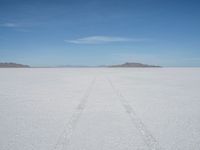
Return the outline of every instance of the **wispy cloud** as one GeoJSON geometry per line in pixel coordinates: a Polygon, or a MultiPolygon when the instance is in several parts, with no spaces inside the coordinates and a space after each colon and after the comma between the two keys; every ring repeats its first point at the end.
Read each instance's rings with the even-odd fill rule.
{"type": "Polygon", "coordinates": [[[6,28],[10,29],[14,31],[25,32],[30,32],[30,30],[28,29],[30,26],[26,24],[18,23],[7,22],[5,23],[0,23],[0,28],[6,28]]]}
{"type": "Polygon", "coordinates": [[[0,23],[0,27],[4,27],[11,28],[19,27],[19,25],[15,23],[8,22],[6,23],[0,23]]]}
{"type": "Polygon", "coordinates": [[[71,40],[65,40],[66,42],[76,44],[99,44],[119,42],[138,42],[145,41],[145,39],[133,38],[120,37],[110,36],[88,36],[90,37],[85,37],[77,39],[71,40]]]}

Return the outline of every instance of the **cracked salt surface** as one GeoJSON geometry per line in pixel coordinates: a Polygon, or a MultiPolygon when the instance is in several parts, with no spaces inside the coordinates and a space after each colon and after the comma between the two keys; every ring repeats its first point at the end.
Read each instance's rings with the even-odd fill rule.
{"type": "Polygon", "coordinates": [[[200,87],[200,68],[148,68],[144,69],[122,68],[79,68],[57,69],[30,69],[0,69],[0,150],[25,150],[29,149],[38,150],[104,150],[134,150],[132,149],[141,150],[175,150],[179,149],[184,150],[200,150],[200,95],[199,91],[200,87]]]}

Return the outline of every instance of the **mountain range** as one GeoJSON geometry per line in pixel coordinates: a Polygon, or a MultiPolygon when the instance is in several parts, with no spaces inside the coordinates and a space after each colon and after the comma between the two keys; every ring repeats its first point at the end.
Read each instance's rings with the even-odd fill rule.
{"type": "Polygon", "coordinates": [[[154,67],[160,67],[162,66],[151,65],[139,63],[131,62],[125,62],[127,63],[116,65],[112,65],[107,67],[124,67],[131,68],[132,67],[139,68],[142,67],[140,68],[154,67]]]}
{"type": "Polygon", "coordinates": [[[27,65],[19,64],[15,63],[0,63],[0,68],[28,68],[31,66],[27,65]]]}
{"type": "MultiPolygon", "coordinates": [[[[159,67],[161,66],[151,65],[146,64],[131,62],[126,62],[126,63],[115,65],[108,65],[96,66],[92,66],[76,65],[67,65],[52,67],[33,67],[36,68],[77,68],[82,67],[80,68],[88,67],[86,68],[91,67],[101,67],[116,68],[120,67],[127,68],[144,68],[155,67],[159,67]]],[[[0,63],[0,68],[29,68],[32,66],[26,65],[14,63],[9,62],[11,63],[0,63]]]]}

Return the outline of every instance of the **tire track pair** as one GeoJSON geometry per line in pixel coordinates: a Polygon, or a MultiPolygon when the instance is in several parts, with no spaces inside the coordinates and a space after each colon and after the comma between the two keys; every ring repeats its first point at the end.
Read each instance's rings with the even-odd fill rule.
{"type": "Polygon", "coordinates": [[[107,79],[113,90],[119,98],[120,101],[122,105],[126,111],[127,115],[128,114],[135,126],[138,130],[140,133],[142,137],[142,138],[149,149],[150,150],[163,150],[158,142],[153,136],[150,132],[146,127],[142,121],[137,116],[134,110],[125,98],[121,93],[119,90],[117,90],[110,79],[111,78],[107,78],[107,79]]]}
{"type": "Polygon", "coordinates": [[[85,93],[80,102],[76,108],[75,112],[74,112],[69,121],[66,125],[65,129],[64,130],[61,134],[57,142],[52,150],[62,150],[67,149],[68,144],[69,146],[70,139],[78,121],[81,116],[82,113],[86,106],[88,98],[90,95],[92,89],[95,83],[96,79],[95,77],[90,84],[88,88],[85,93]]]}

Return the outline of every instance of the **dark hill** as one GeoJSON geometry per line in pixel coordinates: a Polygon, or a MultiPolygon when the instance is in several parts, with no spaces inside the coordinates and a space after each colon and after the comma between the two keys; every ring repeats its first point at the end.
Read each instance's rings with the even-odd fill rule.
{"type": "Polygon", "coordinates": [[[137,67],[135,68],[139,67],[137,68],[144,67],[142,68],[153,67],[159,67],[161,66],[151,65],[146,64],[131,62],[127,62],[127,63],[116,65],[112,65],[108,67],[137,67]]]}
{"type": "Polygon", "coordinates": [[[0,63],[0,68],[28,68],[31,66],[21,64],[13,63],[0,63]]]}

